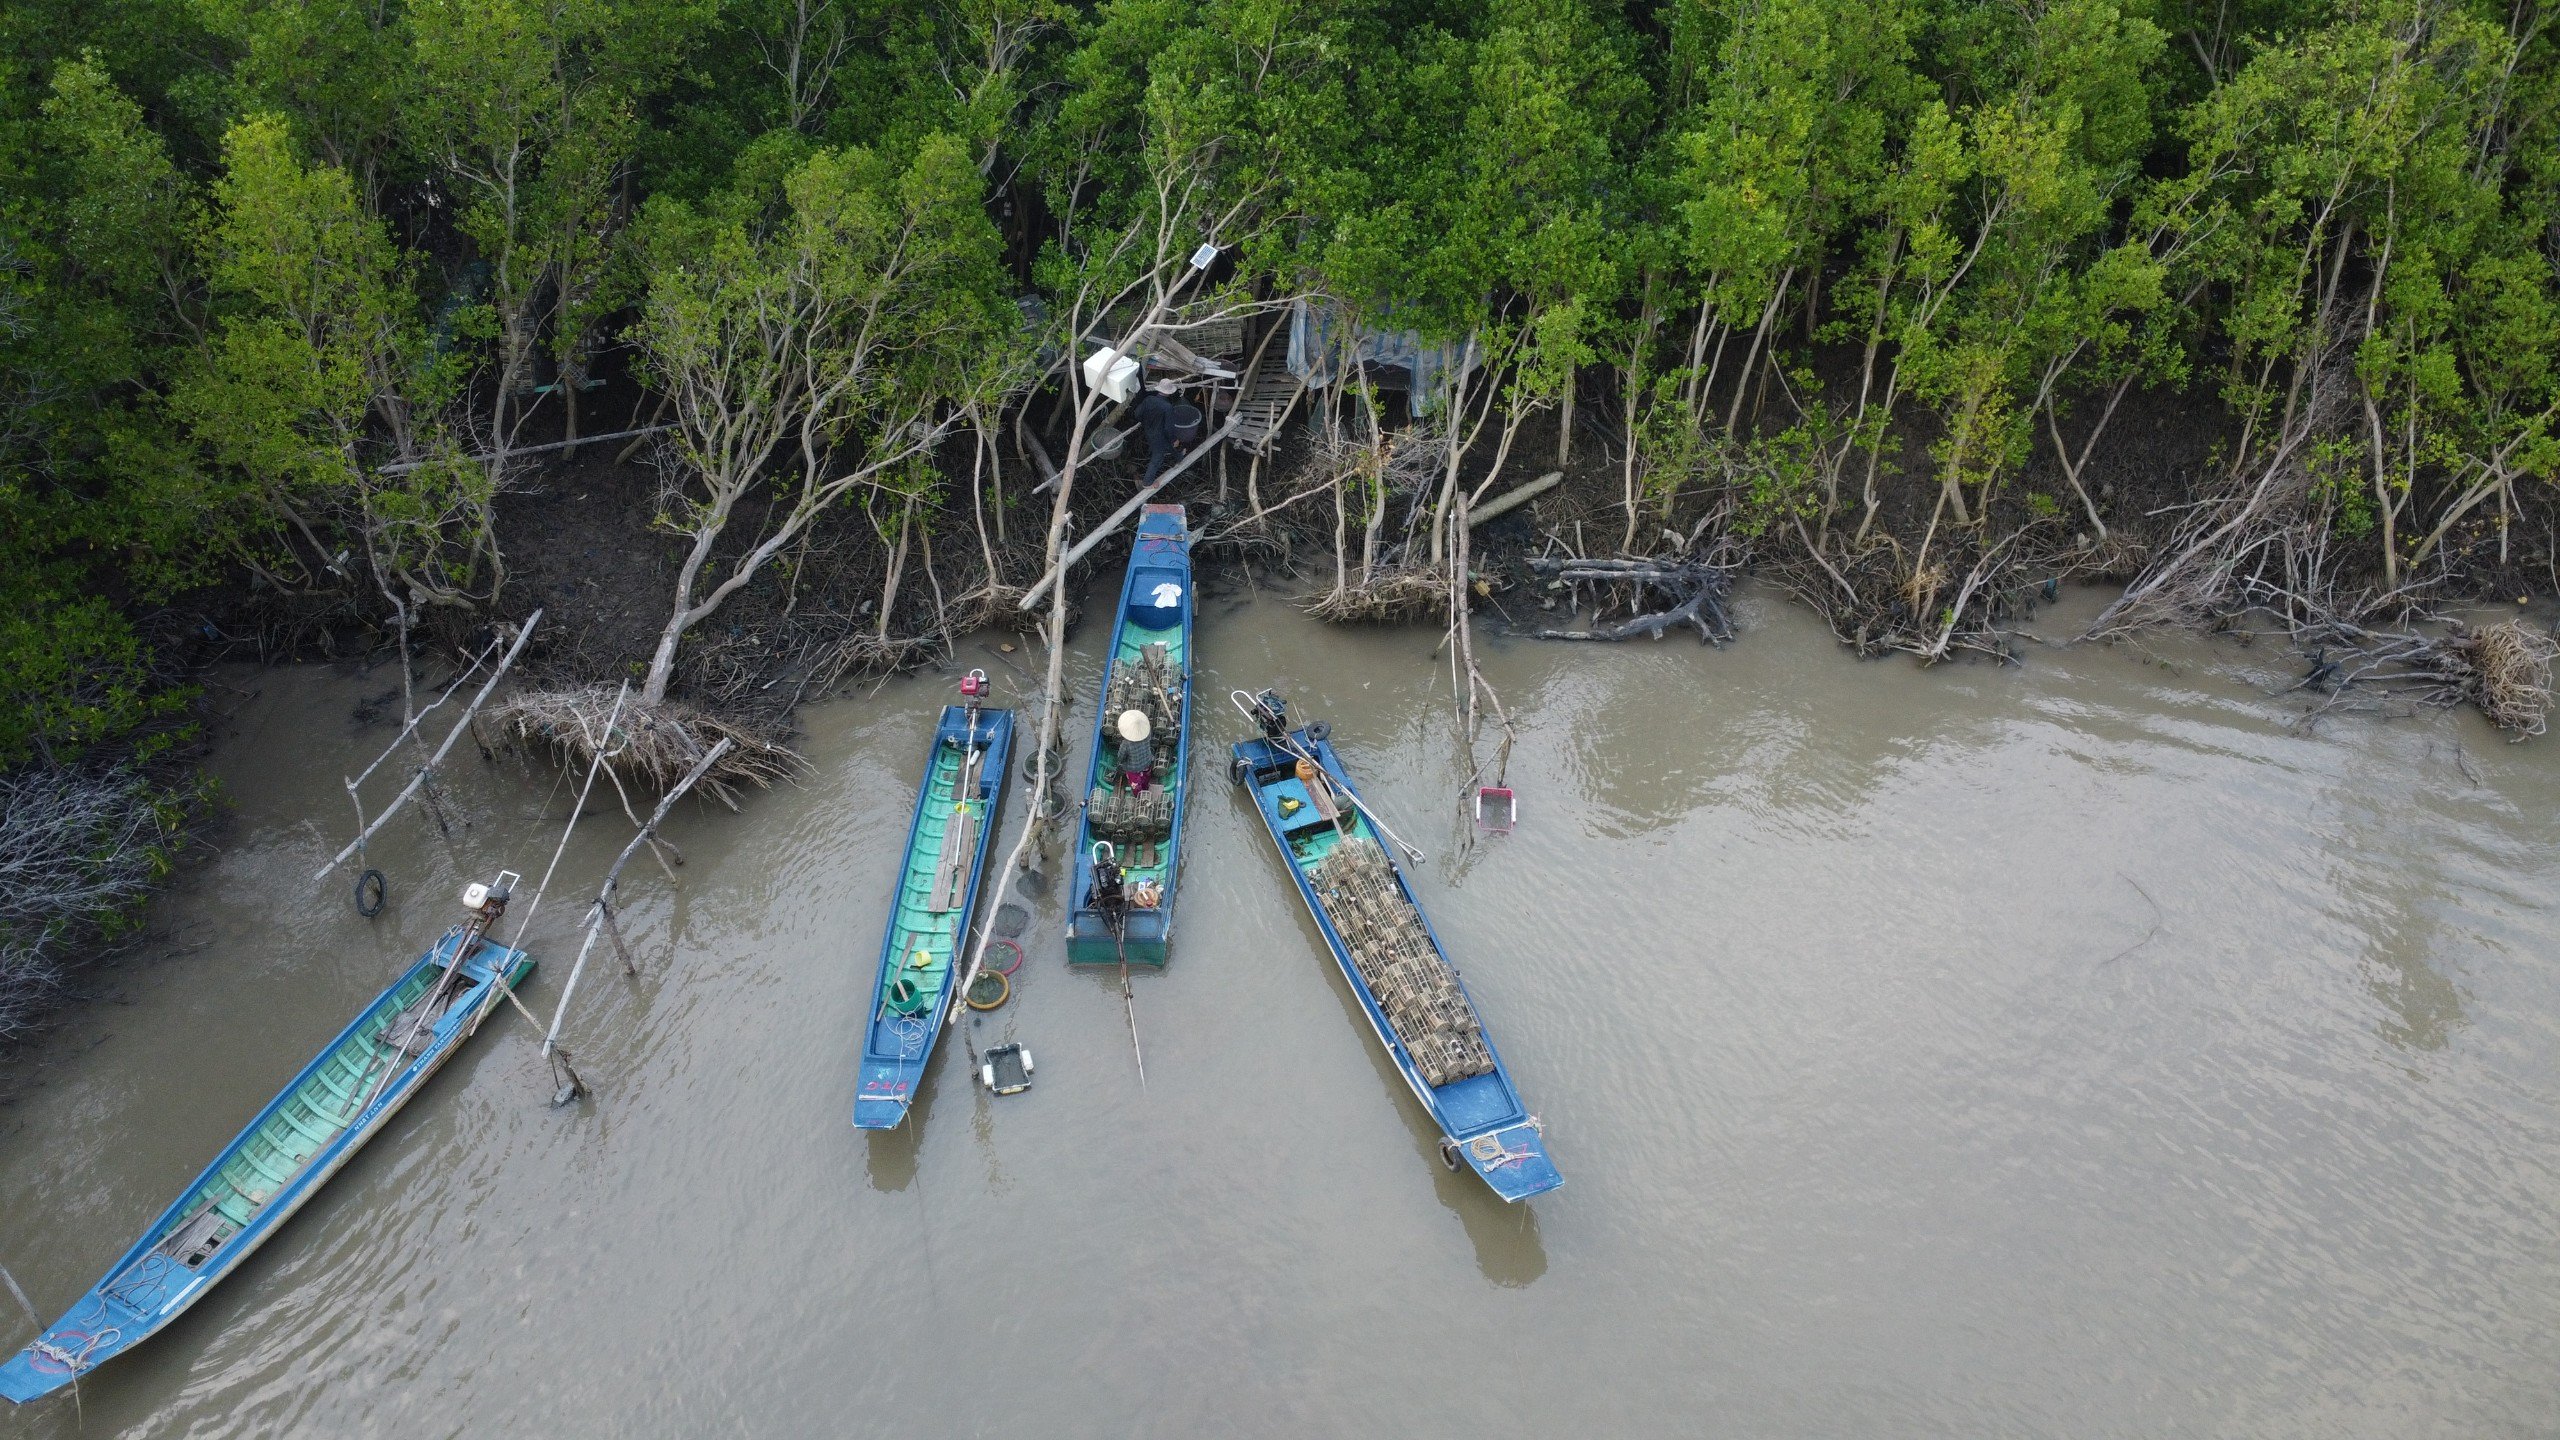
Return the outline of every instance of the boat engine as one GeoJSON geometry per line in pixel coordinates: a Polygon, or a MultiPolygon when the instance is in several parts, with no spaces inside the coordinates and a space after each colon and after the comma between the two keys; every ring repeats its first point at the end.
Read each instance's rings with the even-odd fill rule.
{"type": "Polygon", "coordinates": [[[1266,689],[1251,700],[1251,718],[1260,726],[1265,740],[1277,743],[1285,738],[1289,729],[1285,697],[1272,689],[1266,689]]]}
{"type": "Polygon", "coordinates": [[[989,679],[983,669],[973,669],[965,674],[958,684],[967,712],[969,722],[973,729],[982,703],[990,688],[989,679]]]}
{"type": "Polygon", "coordinates": [[[1093,878],[1090,898],[1093,908],[1100,912],[1111,929],[1117,933],[1124,922],[1128,904],[1123,868],[1116,863],[1116,851],[1108,843],[1096,842],[1091,855],[1093,878]]]}

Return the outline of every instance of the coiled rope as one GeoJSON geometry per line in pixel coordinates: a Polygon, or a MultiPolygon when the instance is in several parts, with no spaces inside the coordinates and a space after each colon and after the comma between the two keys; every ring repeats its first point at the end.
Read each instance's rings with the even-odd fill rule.
{"type": "Polygon", "coordinates": [[[40,1337],[29,1344],[28,1351],[42,1360],[50,1361],[61,1367],[62,1373],[75,1376],[88,1368],[90,1357],[97,1349],[121,1339],[121,1328],[111,1326],[93,1333],[66,1330],[59,1332],[67,1337],[76,1336],[85,1341],[75,1353],[40,1337]]]}

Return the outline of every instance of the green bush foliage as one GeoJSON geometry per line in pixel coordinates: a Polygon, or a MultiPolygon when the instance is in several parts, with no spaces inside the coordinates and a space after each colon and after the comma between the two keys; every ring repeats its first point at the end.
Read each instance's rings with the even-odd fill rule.
{"type": "MultiPolygon", "coordinates": [[[[935,217],[912,232],[967,263],[835,261],[901,277],[900,334],[852,395],[810,411],[825,445],[877,446],[891,391],[975,406],[988,392],[951,382],[1009,321],[1008,291],[1107,297],[1211,231],[1241,254],[1233,293],[1321,295],[1358,323],[1475,342],[1486,364],[1411,402],[1439,434],[1506,456],[1525,416],[1556,413],[1569,454],[1577,404],[1608,396],[1631,545],[1691,500],[1728,500],[1746,532],[1871,540],[1876,526],[1982,527],[1995,512],[2103,531],[2114,517],[2079,477],[2129,387],[2176,386],[2226,407],[2229,476],[2286,470],[2351,549],[2391,580],[2541,503],[2560,468],[2560,76],[2544,11],[2477,0],[2029,0],[926,0],[109,0],[21,0],[0,14],[0,765],[64,762],[148,728],[168,701],[134,619],[189,587],[227,576],[400,612],[488,603],[505,584],[488,456],[518,443],[538,375],[568,412],[602,352],[628,342],[657,376],[680,364],[686,325],[754,324],[740,306],[852,284],[792,237],[829,193],[935,217]]],[[[898,548],[947,489],[902,460],[861,491],[883,547],[898,548]]],[[[867,341],[849,332],[793,339],[772,353],[824,356],[867,341]]],[[[1449,505],[1464,447],[1455,445],[1418,505],[1449,505]]]]}

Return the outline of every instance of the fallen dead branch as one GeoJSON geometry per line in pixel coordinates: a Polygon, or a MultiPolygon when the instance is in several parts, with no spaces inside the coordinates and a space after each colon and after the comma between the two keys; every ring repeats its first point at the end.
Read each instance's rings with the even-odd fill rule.
{"type": "Polygon", "coordinates": [[[1470,577],[1471,521],[1467,496],[1458,495],[1450,518],[1452,566],[1447,599],[1453,689],[1459,696],[1458,715],[1461,741],[1470,769],[1457,794],[1457,856],[1462,865],[1477,841],[1470,802],[1488,782],[1495,787],[1507,787],[1507,766],[1517,735],[1505,705],[1477,662],[1472,643],[1472,605],[1479,582],[1470,577]],[[1482,695],[1501,731],[1501,739],[1490,762],[1477,757],[1476,745],[1482,726],[1476,700],[1482,695]]]}
{"type": "MultiPolygon", "coordinates": [[[[411,780],[385,808],[368,821],[363,821],[359,804],[359,835],[316,873],[315,882],[324,878],[346,860],[361,853],[370,835],[379,830],[412,797],[426,787],[435,767],[442,762],[524,649],[545,614],[538,608],[522,623],[502,658],[456,721],[440,746],[413,772],[411,780]]],[[[384,753],[384,759],[408,737],[423,715],[412,714],[401,734],[384,753]]],[[[357,780],[346,781],[349,796],[356,796],[357,780]]],[[[368,775],[382,763],[379,759],[364,772],[368,775]]],[[[401,662],[405,670],[407,661],[404,644],[401,662]]]]}
{"type": "Polygon", "coordinates": [[[1722,567],[1701,562],[1637,560],[1604,560],[1566,557],[1531,559],[1531,571],[1547,579],[1549,589],[1565,588],[1576,609],[1580,608],[1582,586],[1588,584],[1624,598],[1624,603],[1639,612],[1621,623],[1602,628],[1596,611],[1592,628],[1580,631],[1541,629],[1537,638],[1576,641],[1622,641],[1642,634],[1658,640],[1671,629],[1683,626],[1696,628],[1704,643],[1721,644],[1733,639],[1733,629],[1722,603],[1730,591],[1730,574],[1722,567]],[[1640,609],[1657,593],[1670,602],[1653,610],[1640,609]]]}

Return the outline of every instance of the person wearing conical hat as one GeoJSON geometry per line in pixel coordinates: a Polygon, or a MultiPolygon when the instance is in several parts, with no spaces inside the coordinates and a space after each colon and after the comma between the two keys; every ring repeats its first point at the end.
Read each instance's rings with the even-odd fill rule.
{"type": "Polygon", "coordinates": [[[1144,710],[1134,708],[1122,711],[1113,724],[1119,740],[1118,762],[1122,777],[1130,793],[1141,794],[1147,790],[1152,779],[1153,751],[1151,742],[1152,724],[1144,710]]]}

